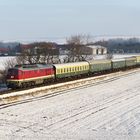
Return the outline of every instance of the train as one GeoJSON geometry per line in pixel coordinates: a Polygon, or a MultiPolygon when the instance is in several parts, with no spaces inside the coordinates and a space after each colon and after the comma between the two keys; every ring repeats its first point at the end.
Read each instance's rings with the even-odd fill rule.
{"type": "Polygon", "coordinates": [[[53,81],[53,82],[61,80],[68,78],[78,77],[82,77],[84,75],[88,75],[101,74],[106,72],[110,72],[117,71],[129,68],[132,68],[140,66],[140,56],[135,56],[131,57],[117,59],[113,59],[107,60],[109,59],[99,60],[94,60],[78,62],[69,63],[59,64],[29,64],[17,65],[13,68],[8,69],[7,75],[6,78],[6,83],[8,88],[16,89],[17,88],[23,88],[35,86],[41,84],[45,84],[49,83],[53,81]]]}

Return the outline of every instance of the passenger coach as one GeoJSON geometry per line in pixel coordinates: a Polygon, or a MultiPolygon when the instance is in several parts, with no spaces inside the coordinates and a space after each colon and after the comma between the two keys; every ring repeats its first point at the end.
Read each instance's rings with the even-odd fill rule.
{"type": "Polygon", "coordinates": [[[58,64],[53,64],[55,70],[55,74],[56,78],[73,77],[72,76],[87,74],[89,71],[89,63],[87,62],[74,62],[76,63],[72,63],[58,64]]]}

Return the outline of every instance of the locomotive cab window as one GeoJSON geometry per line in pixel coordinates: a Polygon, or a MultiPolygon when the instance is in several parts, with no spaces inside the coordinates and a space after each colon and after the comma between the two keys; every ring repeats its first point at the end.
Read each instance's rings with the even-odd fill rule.
{"type": "Polygon", "coordinates": [[[14,76],[18,75],[18,70],[16,69],[9,69],[8,71],[8,75],[13,75],[14,76]]]}

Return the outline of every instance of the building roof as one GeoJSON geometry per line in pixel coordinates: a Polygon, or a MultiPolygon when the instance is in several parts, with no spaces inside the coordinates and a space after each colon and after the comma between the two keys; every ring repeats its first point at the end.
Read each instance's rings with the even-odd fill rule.
{"type": "Polygon", "coordinates": [[[8,48],[3,48],[5,47],[1,48],[0,47],[0,52],[8,52],[8,48]]]}
{"type": "Polygon", "coordinates": [[[105,48],[105,47],[98,45],[87,45],[87,47],[98,49],[101,48],[105,48]]]}

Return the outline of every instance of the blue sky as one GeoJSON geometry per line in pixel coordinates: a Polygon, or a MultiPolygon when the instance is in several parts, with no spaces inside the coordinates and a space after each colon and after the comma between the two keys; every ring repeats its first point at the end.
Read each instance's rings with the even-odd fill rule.
{"type": "Polygon", "coordinates": [[[139,31],[140,21],[140,0],[0,0],[0,40],[34,40],[46,38],[51,39],[64,38],[68,37],[72,35],[81,34],[89,34],[93,36],[108,35],[140,35],[140,29],[139,31]]]}

